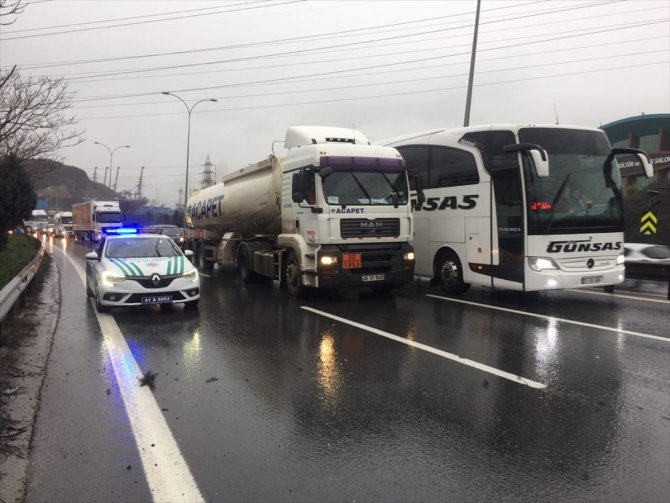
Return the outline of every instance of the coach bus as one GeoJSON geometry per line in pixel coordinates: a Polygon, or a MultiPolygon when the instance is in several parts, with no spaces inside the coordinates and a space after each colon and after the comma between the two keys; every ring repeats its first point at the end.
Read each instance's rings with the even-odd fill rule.
{"type": "Polygon", "coordinates": [[[624,280],[623,216],[621,182],[616,156],[622,154],[635,155],[642,163],[646,176],[652,176],[652,168],[646,153],[636,149],[612,148],[604,132],[600,129],[559,125],[489,125],[449,130],[443,129],[413,133],[380,142],[398,149],[406,161],[413,183],[415,274],[428,278],[447,293],[464,293],[472,284],[501,289],[532,291],[614,285],[624,280]],[[416,197],[422,190],[425,197],[416,197]]]}

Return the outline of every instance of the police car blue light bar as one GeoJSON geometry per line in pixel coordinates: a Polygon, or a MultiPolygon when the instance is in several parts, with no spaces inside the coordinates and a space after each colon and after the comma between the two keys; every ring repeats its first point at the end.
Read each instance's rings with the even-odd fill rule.
{"type": "Polygon", "coordinates": [[[131,234],[135,234],[139,233],[137,228],[125,227],[119,227],[117,228],[105,228],[104,231],[105,234],[128,235],[131,234]]]}

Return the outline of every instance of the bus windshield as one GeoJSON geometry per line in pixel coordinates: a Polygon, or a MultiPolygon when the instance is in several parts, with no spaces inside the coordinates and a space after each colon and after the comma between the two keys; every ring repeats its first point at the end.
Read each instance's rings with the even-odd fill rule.
{"type": "Polygon", "coordinates": [[[524,128],[519,131],[519,142],[538,144],[546,150],[549,156],[549,177],[538,178],[532,170],[525,169],[528,221],[528,234],[570,233],[587,232],[593,230],[608,231],[621,231],[623,224],[623,213],[620,194],[621,182],[618,166],[614,165],[611,180],[607,180],[603,170],[603,164],[610,152],[610,146],[604,132],[556,128],[524,128]]]}

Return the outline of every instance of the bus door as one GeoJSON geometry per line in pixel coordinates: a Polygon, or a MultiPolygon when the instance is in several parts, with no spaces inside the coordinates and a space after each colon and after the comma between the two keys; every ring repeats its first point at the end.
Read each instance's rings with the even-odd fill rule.
{"type": "Polygon", "coordinates": [[[523,194],[521,188],[521,179],[518,167],[510,167],[505,169],[495,170],[492,175],[494,205],[491,206],[496,216],[491,220],[497,222],[492,228],[492,238],[498,242],[498,253],[499,261],[497,267],[493,267],[493,277],[492,286],[505,287],[509,286],[506,282],[524,283],[524,227],[523,194]]]}

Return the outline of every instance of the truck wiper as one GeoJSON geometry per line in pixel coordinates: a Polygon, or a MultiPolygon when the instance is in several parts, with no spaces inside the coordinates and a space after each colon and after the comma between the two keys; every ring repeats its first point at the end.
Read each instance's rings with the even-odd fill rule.
{"type": "Polygon", "coordinates": [[[370,204],[372,201],[370,194],[367,191],[364,186],[352,171],[351,174],[354,179],[364,194],[368,199],[370,204]]]}

